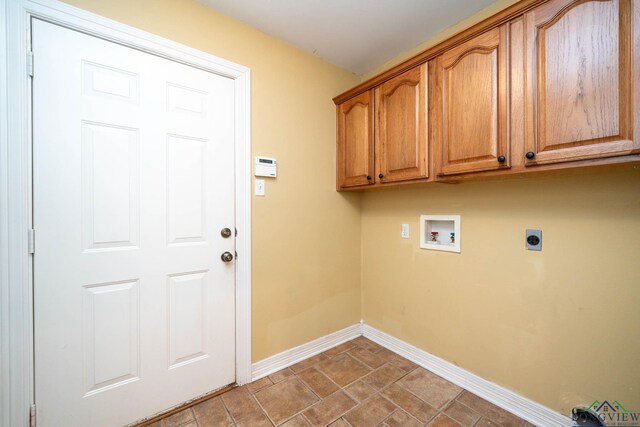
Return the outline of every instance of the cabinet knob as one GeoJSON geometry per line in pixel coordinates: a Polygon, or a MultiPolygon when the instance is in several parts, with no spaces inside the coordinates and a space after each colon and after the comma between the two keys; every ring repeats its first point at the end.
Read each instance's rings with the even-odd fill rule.
{"type": "Polygon", "coordinates": [[[366,178],[366,179],[370,181],[372,178],[372,177],[368,175],[366,178]]]}
{"type": "Polygon", "coordinates": [[[381,179],[383,179],[384,175],[381,173],[377,176],[381,179]]]}
{"type": "Polygon", "coordinates": [[[531,152],[527,152],[525,156],[528,159],[533,159],[535,157],[535,153],[530,151],[531,152]]]}
{"type": "Polygon", "coordinates": [[[506,157],[502,155],[500,155],[497,159],[499,163],[504,163],[506,161],[506,157]]]}

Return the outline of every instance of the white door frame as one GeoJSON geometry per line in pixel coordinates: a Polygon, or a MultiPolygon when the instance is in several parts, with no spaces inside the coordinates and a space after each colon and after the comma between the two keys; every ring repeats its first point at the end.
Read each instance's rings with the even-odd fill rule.
{"type": "Polygon", "coordinates": [[[245,67],[54,0],[0,0],[0,53],[0,84],[0,427],[28,426],[30,409],[34,401],[32,279],[32,258],[28,252],[28,231],[32,225],[31,94],[27,63],[30,44],[30,20],[34,17],[227,77],[235,80],[235,219],[238,232],[236,243],[238,256],[236,262],[236,381],[241,384],[251,381],[251,179],[250,120],[250,70],[245,67]]]}

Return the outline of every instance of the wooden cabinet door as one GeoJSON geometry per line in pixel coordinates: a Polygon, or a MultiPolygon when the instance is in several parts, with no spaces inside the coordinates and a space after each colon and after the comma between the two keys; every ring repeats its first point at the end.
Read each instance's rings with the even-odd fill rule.
{"type": "Polygon", "coordinates": [[[427,86],[427,65],[423,64],[400,75],[384,83],[375,89],[377,114],[376,129],[376,141],[377,177],[381,183],[394,182],[428,177],[427,158],[427,113],[426,108],[427,86]]]}
{"type": "Polygon", "coordinates": [[[623,155],[639,152],[638,117],[640,110],[637,106],[634,114],[633,92],[638,96],[639,75],[637,67],[640,63],[638,29],[640,23],[637,0],[552,0],[525,14],[526,62],[526,131],[525,138],[526,164],[531,165],[623,155]],[[633,115],[637,123],[634,135],[633,115]],[[635,61],[636,70],[631,69],[635,61]]]}
{"type": "Polygon", "coordinates": [[[373,90],[370,90],[341,104],[337,108],[337,176],[338,188],[345,188],[357,186],[364,186],[374,183],[374,134],[373,130],[374,122],[373,90]]]}
{"type": "Polygon", "coordinates": [[[437,85],[437,104],[434,109],[436,117],[437,129],[434,133],[438,150],[438,156],[436,163],[440,175],[447,175],[490,170],[509,167],[508,104],[507,69],[507,27],[503,25],[480,35],[471,40],[444,53],[436,60],[437,85]]]}

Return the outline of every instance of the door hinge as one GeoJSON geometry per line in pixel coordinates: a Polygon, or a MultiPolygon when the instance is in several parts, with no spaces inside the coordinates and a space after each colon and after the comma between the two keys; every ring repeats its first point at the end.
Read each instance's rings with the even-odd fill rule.
{"type": "Polygon", "coordinates": [[[30,427],[36,427],[36,405],[34,404],[32,404],[30,408],[30,418],[29,416],[30,422],[30,427]]]}
{"type": "Polygon", "coordinates": [[[28,76],[33,77],[34,73],[34,56],[32,51],[28,51],[27,54],[27,72],[28,76]]]}
{"type": "Polygon", "coordinates": [[[29,229],[28,232],[28,253],[30,254],[34,254],[35,252],[35,230],[33,229],[29,229]]]}

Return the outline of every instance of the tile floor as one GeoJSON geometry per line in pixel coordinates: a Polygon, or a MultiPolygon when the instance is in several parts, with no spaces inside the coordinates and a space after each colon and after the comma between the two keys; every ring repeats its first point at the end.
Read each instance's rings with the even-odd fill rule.
{"type": "Polygon", "coordinates": [[[269,376],[233,390],[157,422],[151,427],[212,427],[245,426],[258,427],[267,426],[299,427],[320,426],[343,427],[403,426],[456,427],[464,426],[487,427],[493,426],[516,427],[530,427],[530,424],[363,337],[359,337],[269,376]]]}

